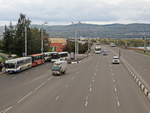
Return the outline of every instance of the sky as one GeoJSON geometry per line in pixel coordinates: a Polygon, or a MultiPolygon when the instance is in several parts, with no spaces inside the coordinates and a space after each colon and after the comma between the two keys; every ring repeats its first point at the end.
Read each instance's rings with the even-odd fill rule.
{"type": "Polygon", "coordinates": [[[32,24],[42,24],[46,22],[50,25],[54,25],[71,24],[72,22],[77,23],[75,22],[81,21],[82,23],[101,24],[124,23],[122,24],[135,23],[150,23],[150,0],[0,0],[0,25],[8,24],[11,20],[12,21],[14,25],[16,23],[20,13],[22,13],[26,15],[32,22],[32,24]]]}

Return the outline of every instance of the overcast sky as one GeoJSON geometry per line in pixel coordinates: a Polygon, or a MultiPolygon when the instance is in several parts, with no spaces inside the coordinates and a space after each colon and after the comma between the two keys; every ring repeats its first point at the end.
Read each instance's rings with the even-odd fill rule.
{"type": "Polygon", "coordinates": [[[137,22],[144,23],[150,23],[150,0],[0,0],[0,25],[8,23],[9,21],[13,21],[13,22],[17,21],[18,18],[20,13],[26,14],[26,16],[30,18],[32,22],[32,23],[41,24],[45,21],[47,21],[50,25],[61,24],[68,24],[72,22],[72,21],[76,22],[79,21],[89,23],[101,24],[118,23],[139,23],[137,22]]]}

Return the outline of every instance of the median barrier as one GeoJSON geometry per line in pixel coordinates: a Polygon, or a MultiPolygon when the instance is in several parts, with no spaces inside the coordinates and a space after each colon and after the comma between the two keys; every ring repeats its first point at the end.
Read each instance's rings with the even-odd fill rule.
{"type": "MultiPolygon", "coordinates": [[[[138,86],[142,91],[149,101],[150,101],[150,87],[149,86],[142,78],[135,70],[125,59],[121,57],[121,60],[125,68],[128,70],[129,74],[130,75],[131,75],[137,84],[138,86]]],[[[141,50],[143,49],[133,48],[128,48],[127,49],[137,50],[141,50]]],[[[116,53],[114,51],[111,52],[116,53]]],[[[150,50],[148,50],[149,51],[150,53],[150,50]]]]}

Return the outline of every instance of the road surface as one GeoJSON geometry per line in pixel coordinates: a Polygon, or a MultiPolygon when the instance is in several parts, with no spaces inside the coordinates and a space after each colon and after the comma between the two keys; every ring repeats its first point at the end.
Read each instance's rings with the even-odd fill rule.
{"type": "Polygon", "coordinates": [[[66,75],[60,76],[52,76],[50,69],[51,64],[47,63],[29,70],[25,71],[22,73],[11,75],[5,75],[0,78],[0,113],[150,113],[150,103],[143,94],[129,75],[128,71],[126,69],[122,64],[116,65],[111,64],[113,53],[109,53],[109,56],[96,55],[92,55],[85,59],[79,64],[72,64],[68,65],[68,70],[66,75]]]}
{"type": "MultiPolygon", "coordinates": [[[[132,67],[132,69],[133,67],[135,71],[136,69],[136,71],[146,83],[148,86],[150,90],[150,56],[139,53],[134,51],[135,50],[121,49],[120,47],[121,55],[132,67]]],[[[108,48],[118,53],[118,49],[117,47],[111,48],[107,46],[107,48],[108,48]]]]}

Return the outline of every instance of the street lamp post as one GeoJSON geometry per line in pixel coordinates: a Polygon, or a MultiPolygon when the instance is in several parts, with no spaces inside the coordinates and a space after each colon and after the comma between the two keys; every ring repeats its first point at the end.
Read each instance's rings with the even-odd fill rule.
{"type": "Polygon", "coordinates": [[[44,49],[44,37],[43,39],[44,31],[43,33],[44,29],[45,28],[43,28],[45,24],[46,26],[47,22],[44,22],[44,24],[42,24],[41,35],[41,52],[43,55],[44,49]]]}
{"type": "Polygon", "coordinates": [[[25,25],[25,52],[24,56],[27,56],[27,27],[25,25]]]}

